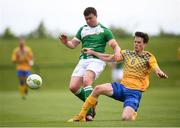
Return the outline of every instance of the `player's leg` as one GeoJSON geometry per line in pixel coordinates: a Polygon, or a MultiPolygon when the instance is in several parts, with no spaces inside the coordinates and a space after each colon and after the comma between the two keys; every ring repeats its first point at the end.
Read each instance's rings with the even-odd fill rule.
{"type": "Polygon", "coordinates": [[[85,93],[83,88],[80,87],[83,85],[83,77],[86,70],[85,68],[86,66],[84,60],[80,60],[78,64],[76,66],[72,74],[69,86],[70,91],[74,94],[80,99],[83,101],[85,101],[85,93]]]}
{"type": "Polygon", "coordinates": [[[91,94],[86,100],[82,107],[81,111],[78,116],[76,116],[72,119],[69,120],[69,122],[78,121],[85,121],[85,118],[87,113],[89,109],[90,108],[94,106],[95,105],[96,105],[98,98],[100,95],[112,96],[113,94],[113,87],[112,89],[111,83],[108,83],[104,84],[96,86],[91,94]]]}
{"type": "MultiPolygon", "coordinates": [[[[84,88],[85,92],[85,98],[87,98],[91,93],[93,89],[92,86],[92,82],[93,84],[94,80],[98,78],[104,69],[106,64],[105,63],[104,61],[97,59],[89,59],[89,63],[86,69],[86,72],[84,76],[83,83],[84,88]]],[[[94,108],[89,109],[88,113],[87,114],[87,120],[92,121],[95,115],[95,107],[97,106],[92,107],[94,108]]]]}
{"type": "Polygon", "coordinates": [[[27,77],[32,74],[31,73],[28,69],[27,71],[22,70],[18,70],[17,73],[20,83],[19,89],[20,91],[20,93],[22,97],[22,99],[25,99],[25,97],[28,93],[28,88],[26,82],[27,77]]]}
{"type": "Polygon", "coordinates": [[[83,88],[81,88],[81,87],[83,83],[83,77],[76,76],[72,76],[70,82],[69,86],[69,90],[74,94],[80,99],[83,101],[85,101],[85,93],[83,88]]]}
{"type": "Polygon", "coordinates": [[[125,88],[124,91],[125,98],[124,103],[124,107],[122,115],[122,120],[127,121],[135,120],[137,116],[137,110],[139,106],[140,101],[142,93],[141,91],[129,89],[125,88]]]}
{"type": "Polygon", "coordinates": [[[24,81],[22,76],[18,76],[20,84],[19,89],[21,96],[24,97],[25,96],[24,89],[24,81]]]}
{"type": "Polygon", "coordinates": [[[94,71],[88,70],[85,72],[85,74],[83,78],[83,85],[85,93],[85,99],[90,95],[93,89],[92,84],[93,83],[95,78],[95,74],[94,71]]]}
{"type": "MultiPolygon", "coordinates": [[[[95,78],[95,73],[93,71],[89,70],[88,69],[85,73],[84,77],[83,78],[83,84],[85,95],[85,99],[87,99],[87,98],[91,93],[93,90],[92,84],[95,78]]],[[[92,121],[95,115],[95,106],[94,108],[90,108],[87,114],[86,119],[88,121],[92,121]]]]}
{"type": "Polygon", "coordinates": [[[22,70],[18,70],[17,73],[17,75],[19,80],[20,86],[19,84],[19,89],[20,95],[21,95],[24,100],[25,98],[25,94],[26,96],[25,91],[25,86],[24,88],[25,83],[24,76],[24,72],[22,70]]]}
{"type": "Polygon", "coordinates": [[[113,92],[113,87],[112,89],[111,83],[107,83],[100,85],[96,86],[90,96],[88,97],[83,105],[81,112],[80,111],[79,115],[84,116],[85,116],[89,108],[95,105],[96,105],[98,98],[100,95],[112,96],[113,92]]]}
{"type": "Polygon", "coordinates": [[[27,94],[27,88],[26,81],[24,80],[26,80],[24,76],[17,76],[19,77],[20,85],[19,87],[20,93],[22,97],[22,99],[25,99],[25,97],[27,94]]]}
{"type": "Polygon", "coordinates": [[[30,70],[26,70],[28,71],[24,71],[23,78],[22,78],[24,82],[24,92],[27,96],[28,92],[28,87],[26,83],[26,80],[28,76],[32,74],[30,70]]]}
{"type": "Polygon", "coordinates": [[[95,79],[97,79],[104,69],[106,64],[105,63],[105,62],[98,59],[89,59],[89,60],[88,64],[89,63],[86,69],[86,71],[84,75],[83,81],[83,85],[85,90],[85,96],[86,98],[91,94],[92,90],[92,83],[93,83],[95,79]]]}
{"type": "Polygon", "coordinates": [[[127,121],[135,120],[134,113],[135,115],[135,110],[131,107],[130,106],[126,106],[123,110],[122,116],[122,120],[127,121]]]}

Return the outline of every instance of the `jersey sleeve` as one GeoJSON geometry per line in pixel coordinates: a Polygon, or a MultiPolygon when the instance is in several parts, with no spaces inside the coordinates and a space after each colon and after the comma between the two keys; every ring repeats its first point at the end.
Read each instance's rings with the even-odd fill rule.
{"type": "Polygon", "coordinates": [[[154,69],[158,67],[158,64],[156,59],[152,54],[149,60],[149,64],[152,70],[153,69],[154,69]]]}
{"type": "Polygon", "coordinates": [[[75,38],[77,38],[80,42],[82,38],[81,37],[81,32],[83,28],[84,27],[81,27],[76,34],[75,38]]]}
{"type": "Polygon", "coordinates": [[[114,39],[113,35],[111,31],[112,30],[106,29],[105,28],[105,33],[104,31],[106,41],[108,42],[109,41],[112,39],[114,39]]]}

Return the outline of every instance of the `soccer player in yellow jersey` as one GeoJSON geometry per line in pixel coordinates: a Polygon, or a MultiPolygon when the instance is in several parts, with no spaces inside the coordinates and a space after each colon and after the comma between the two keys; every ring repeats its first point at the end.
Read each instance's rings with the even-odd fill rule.
{"type": "Polygon", "coordinates": [[[19,86],[20,93],[23,99],[25,99],[26,94],[27,96],[28,90],[26,83],[26,79],[31,73],[30,71],[33,64],[33,54],[31,48],[29,48],[29,47],[25,45],[25,40],[21,38],[19,40],[19,45],[18,47],[14,49],[12,56],[12,60],[16,65],[17,73],[20,83],[20,88],[19,86]]]}
{"type": "Polygon", "coordinates": [[[120,60],[116,60],[113,55],[106,54],[100,53],[90,50],[92,49],[87,49],[83,50],[88,54],[91,54],[96,56],[102,60],[111,62],[114,61],[123,61],[124,63],[124,69],[123,67],[124,73],[123,78],[121,82],[107,83],[96,86],[92,93],[91,94],[87,99],[83,105],[81,111],[78,115],[73,118],[69,120],[69,122],[78,121],[85,121],[85,116],[87,112],[88,109],[93,106],[96,105],[98,98],[101,95],[105,95],[125,103],[124,104],[124,106],[122,114],[122,120],[128,121],[131,120],[135,120],[137,115],[137,109],[138,109],[141,98],[142,92],[146,91],[149,85],[149,76],[151,69],[155,72],[158,77],[163,78],[167,78],[168,76],[160,69],[154,56],[150,53],[144,50],[145,47],[148,42],[149,38],[147,34],[142,32],[136,32],[134,38],[134,51],[128,50],[123,50],[121,51],[122,57],[120,60]]]}

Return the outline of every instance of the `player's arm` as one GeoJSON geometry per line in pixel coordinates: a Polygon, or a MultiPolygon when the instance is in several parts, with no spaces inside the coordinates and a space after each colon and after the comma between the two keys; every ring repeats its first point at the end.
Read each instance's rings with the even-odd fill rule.
{"type": "Polygon", "coordinates": [[[115,54],[115,59],[118,60],[121,58],[122,58],[121,52],[120,54],[121,49],[118,44],[116,40],[115,39],[111,39],[108,43],[113,49],[115,54]]]}
{"type": "Polygon", "coordinates": [[[12,61],[13,63],[17,63],[16,50],[14,50],[12,54],[12,61]]]}
{"type": "Polygon", "coordinates": [[[67,35],[63,34],[62,35],[61,34],[59,38],[62,43],[67,47],[71,49],[74,49],[80,42],[76,37],[69,41],[67,37],[67,35]]]}
{"type": "Polygon", "coordinates": [[[121,49],[118,44],[116,40],[114,38],[112,33],[109,29],[105,29],[104,34],[105,34],[105,38],[110,46],[111,46],[114,51],[114,54],[115,60],[120,60],[120,58],[122,58],[121,52],[120,54],[121,49]]]}
{"type": "Polygon", "coordinates": [[[82,51],[84,53],[93,55],[104,61],[110,62],[114,62],[115,61],[114,56],[115,55],[101,53],[100,52],[96,52],[92,50],[89,48],[83,48],[82,51]]]}
{"type": "Polygon", "coordinates": [[[31,47],[29,50],[28,63],[31,67],[32,66],[34,65],[33,57],[33,53],[31,49],[31,47]]]}
{"type": "Polygon", "coordinates": [[[168,78],[168,76],[158,67],[157,66],[154,70],[156,74],[159,78],[168,78]]]}
{"type": "Polygon", "coordinates": [[[152,55],[149,61],[149,64],[150,66],[158,77],[161,78],[168,78],[168,76],[160,69],[154,56],[152,55]]]}

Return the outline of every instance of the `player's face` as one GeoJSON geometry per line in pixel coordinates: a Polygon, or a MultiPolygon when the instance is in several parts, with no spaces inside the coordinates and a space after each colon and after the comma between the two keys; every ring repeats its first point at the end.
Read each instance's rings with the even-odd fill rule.
{"type": "Polygon", "coordinates": [[[95,16],[95,15],[91,13],[90,15],[86,16],[85,17],[86,23],[91,27],[98,25],[97,24],[97,16],[95,16]]]}
{"type": "Polygon", "coordinates": [[[20,39],[19,42],[19,46],[22,50],[24,48],[25,42],[23,39],[20,39]]]}
{"type": "Polygon", "coordinates": [[[139,37],[135,37],[134,40],[134,50],[137,52],[142,52],[143,51],[145,47],[145,43],[143,42],[143,38],[139,37]]]}

